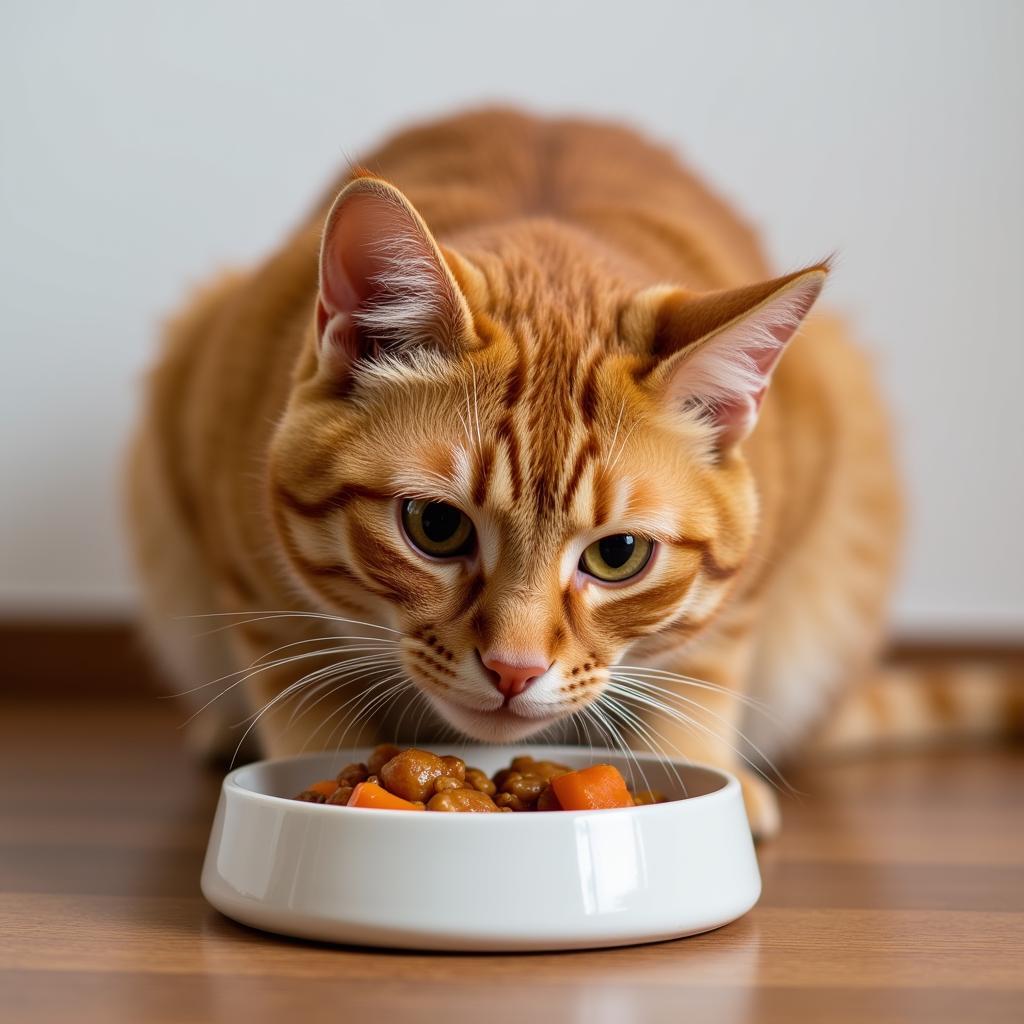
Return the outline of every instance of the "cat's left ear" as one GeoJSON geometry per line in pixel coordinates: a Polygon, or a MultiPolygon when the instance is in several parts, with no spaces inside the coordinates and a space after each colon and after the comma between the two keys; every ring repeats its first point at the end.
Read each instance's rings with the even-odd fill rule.
{"type": "Polygon", "coordinates": [[[316,326],[321,367],[333,375],[344,374],[353,363],[386,354],[399,355],[421,345],[454,352],[471,337],[472,319],[468,304],[436,241],[418,212],[398,189],[378,177],[356,177],[336,198],[325,223],[319,266],[319,291],[316,326]]]}
{"type": "Polygon", "coordinates": [[[653,318],[652,353],[658,362],[646,380],[648,385],[676,408],[698,407],[716,429],[717,448],[724,450],[742,441],[755,426],[761,403],[776,364],[821,291],[829,268],[826,262],[777,279],[736,289],[702,294],[679,289],[653,289],[637,298],[641,306],[646,305],[653,318]]]}

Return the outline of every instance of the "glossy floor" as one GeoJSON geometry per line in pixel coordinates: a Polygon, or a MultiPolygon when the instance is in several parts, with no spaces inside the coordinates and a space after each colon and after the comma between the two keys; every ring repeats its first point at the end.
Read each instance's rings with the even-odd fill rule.
{"type": "MultiPolygon", "coordinates": [[[[746,918],[715,933],[658,945],[582,953],[504,956],[385,953],[284,940],[236,926],[203,903],[197,884],[219,779],[196,768],[183,749],[176,710],[161,701],[75,703],[54,699],[0,703],[0,1021],[295,1021],[304,1024],[324,1020],[537,1022],[832,1021],[1018,1021],[1024,984],[1024,753],[1006,750],[878,757],[818,769],[793,779],[805,796],[785,799],[783,836],[760,851],[765,890],[761,903],[746,918]]],[[[494,877],[495,886],[521,884],[542,867],[524,850],[521,877],[494,877]]]]}

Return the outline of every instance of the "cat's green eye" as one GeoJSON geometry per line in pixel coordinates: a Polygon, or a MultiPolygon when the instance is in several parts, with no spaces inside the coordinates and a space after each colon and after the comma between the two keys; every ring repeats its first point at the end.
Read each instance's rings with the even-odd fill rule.
{"type": "Polygon", "coordinates": [[[465,555],[472,549],[475,537],[472,521],[460,510],[448,504],[417,499],[403,501],[401,513],[402,523],[407,536],[414,546],[426,554],[436,558],[451,558],[465,555]]]}
{"type": "Polygon", "coordinates": [[[655,545],[649,539],[628,533],[620,533],[603,538],[589,545],[582,554],[579,565],[580,570],[602,581],[609,582],[618,582],[626,580],[636,575],[648,564],[655,545]]]}

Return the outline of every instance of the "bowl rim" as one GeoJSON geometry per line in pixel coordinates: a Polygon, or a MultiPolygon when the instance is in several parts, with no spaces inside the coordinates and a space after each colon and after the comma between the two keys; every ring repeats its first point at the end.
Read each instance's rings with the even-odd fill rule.
{"type": "MultiPolygon", "coordinates": [[[[242,785],[237,778],[248,771],[331,756],[337,752],[317,751],[301,754],[260,760],[248,763],[230,771],[222,780],[222,791],[235,793],[254,803],[287,809],[289,813],[327,814],[335,816],[327,820],[345,821],[372,820],[380,822],[410,819],[410,827],[421,827],[412,823],[438,819],[448,823],[446,827],[483,827],[467,823],[493,820],[520,819],[536,823],[551,822],[552,826],[579,818],[588,818],[594,815],[622,817],[642,813],[646,818],[683,813],[687,807],[697,804],[707,807],[712,802],[734,799],[742,790],[734,773],[701,762],[672,758],[664,759],[647,752],[631,751],[629,756],[654,763],[669,763],[681,769],[697,769],[720,778],[724,783],[708,793],[666,801],[662,803],[628,807],[521,814],[409,814],[405,811],[370,808],[344,807],[346,814],[338,815],[338,806],[300,801],[263,792],[242,785]]],[[[621,759],[624,755],[621,750],[593,747],[593,755],[609,754],[621,759]]],[[[591,747],[553,746],[549,748],[552,752],[579,750],[590,755],[591,747]]],[[[476,744],[483,748],[489,744],[476,744]]]]}

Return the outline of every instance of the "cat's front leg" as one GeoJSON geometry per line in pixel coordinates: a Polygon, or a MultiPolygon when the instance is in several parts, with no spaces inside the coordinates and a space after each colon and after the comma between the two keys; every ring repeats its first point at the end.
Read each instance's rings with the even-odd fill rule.
{"type": "Polygon", "coordinates": [[[778,801],[774,788],[748,764],[744,757],[756,762],[756,752],[748,748],[738,731],[750,669],[753,644],[749,640],[729,634],[705,642],[691,654],[638,659],[636,672],[623,667],[617,670],[618,686],[634,690],[633,713],[642,708],[643,727],[631,730],[640,744],[670,757],[680,757],[722,768],[736,775],[741,784],[751,830],[757,839],[769,838],[777,833],[781,822],[778,801]]]}

